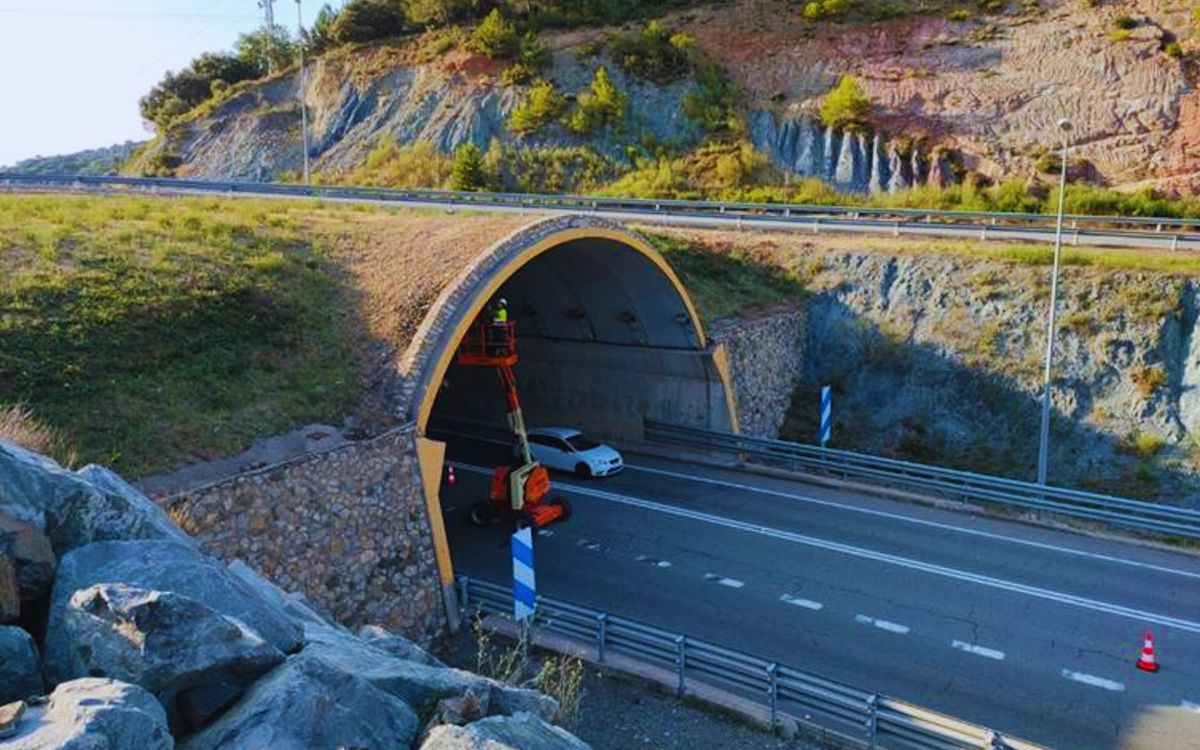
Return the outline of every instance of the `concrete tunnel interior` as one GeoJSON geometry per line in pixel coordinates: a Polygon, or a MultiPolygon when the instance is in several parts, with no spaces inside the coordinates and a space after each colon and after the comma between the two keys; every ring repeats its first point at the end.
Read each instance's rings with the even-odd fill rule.
{"type": "MultiPolygon", "coordinates": [[[[720,355],[706,340],[702,325],[681,283],[657,253],[636,238],[585,236],[568,239],[509,265],[509,275],[476,295],[469,313],[472,320],[496,298],[507,299],[510,319],[516,323],[519,361],[515,367],[526,423],[530,426],[574,426],[604,440],[625,443],[643,440],[645,418],[720,429],[735,429],[734,405],[720,355]]],[[[506,404],[495,369],[462,365],[451,359],[436,389],[428,428],[480,427],[490,432],[506,429],[506,404]]]]}

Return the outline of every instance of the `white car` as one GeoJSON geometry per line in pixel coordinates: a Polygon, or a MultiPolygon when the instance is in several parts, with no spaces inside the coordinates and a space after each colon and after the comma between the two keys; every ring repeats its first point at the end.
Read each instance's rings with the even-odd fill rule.
{"type": "MultiPolygon", "coordinates": [[[[623,468],[623,459],[616,450],[587,436],[579,430],[572,428],[548,427],[528,430],[528,437],[534,460],[548,468],[571,472],[583,478],[607,476],[617,473],[623,468]]],[[[520,446],[514,446],[514,455],[520,457],[520,446]]]]}

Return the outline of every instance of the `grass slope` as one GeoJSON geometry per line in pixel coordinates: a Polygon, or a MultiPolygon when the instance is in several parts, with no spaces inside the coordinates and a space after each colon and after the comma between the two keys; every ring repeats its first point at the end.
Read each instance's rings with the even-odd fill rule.
{"type": "Polygon", "coordinates": [[[298,204],[187,199],[0,195],[0,407],[24,403],[37,419],[60,434],[58,459],[102,462],[135,476],[166,469],[190,460],[235,452],[257,436],[279,432],[313,419],[340,419],[357,397],[351,342],[341,318],[338,283],[326,259],[324,236],[298,204]]]}

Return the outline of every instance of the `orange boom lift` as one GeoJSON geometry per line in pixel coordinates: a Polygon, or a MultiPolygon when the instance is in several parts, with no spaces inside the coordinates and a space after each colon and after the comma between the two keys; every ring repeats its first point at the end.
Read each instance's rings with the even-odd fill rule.
{"type": "Polygon", "coordinates": [[[486,366],[496,368],[507,400],[509,426],[519,440],[520,458],[509,465],[498,466],[494,471],[491,483],[489,502],[478,502],[472,507],[470,515],[473,523],[482,526],[498,519],[513,519],[518,526],[527,524],[539,529],[557,520],[566,520],[572,512],[568,501],[560,496],[550,497],[551,485],[547,469],[533,460],[523,418],[513,366],[517,363],[515,323],[506,322],[480,323],[472,326],[458,351],[458,363],[465,366],[486,366]]]}

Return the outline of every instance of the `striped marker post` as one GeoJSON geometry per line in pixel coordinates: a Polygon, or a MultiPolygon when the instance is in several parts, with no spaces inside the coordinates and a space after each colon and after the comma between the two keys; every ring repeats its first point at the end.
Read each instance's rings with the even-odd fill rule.
{"type": "Polygon", "coordinates": [[[826,448],[831,436],[832,422],[832,391],[831,386],[823,386],[821,390],[820,409],[820,418],[819,439],[822,448],[826,448]]]}
{"type": "Polygon", "coordinates": [[[535,607],[536,590],[531,528],[527,527],[516,531],[511,538],[513,573],[514,621],[522,622],[532,617],[535,607]]]}

